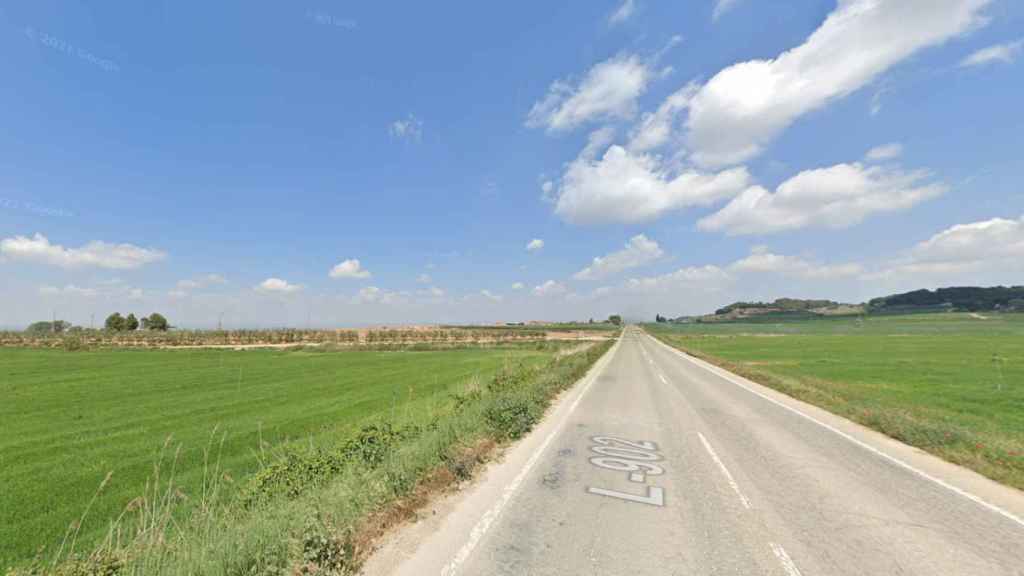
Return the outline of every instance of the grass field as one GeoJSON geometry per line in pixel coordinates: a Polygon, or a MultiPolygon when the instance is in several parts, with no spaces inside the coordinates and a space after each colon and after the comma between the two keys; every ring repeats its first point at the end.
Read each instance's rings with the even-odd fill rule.
{"type": "Polygon", "coordinates": [[[1024,487],[1024,315],[1016,314],[977,316],[966,314],[932,314],[924,315],[821,319],[780,323],[745,323],[666,325],[647,325],[647,329],[665,342],[793,396],[825,408],[1019,489],[1024,487]]]}
{"type": "Polygon", "coordinates": [[[228,477],[240,481],[260,466],[261,441],[267,446],[323,444],[326,438],[344,438],[367,422],[381,420],[426,419],[450,393],[462,391],[471,380],[487,381],[507,364],[538,366],[551,360],[556,346],[529,346],[417,352],[357,352],[174,350],[101,350],[74,352],[60,350],[0,348],[0,488],[0,568],[30,557],[44,544],[50,555],[72,523],[78,520],[108,473],[113,475],[91,508],[79,538],[81,548],[94,544],[130,500],[141,494],[164,445],[170,439],[165,467],[179,445],[175,476],[178,491],[195,501],[204,479],[204,449],[212,445],[228,477]]]}

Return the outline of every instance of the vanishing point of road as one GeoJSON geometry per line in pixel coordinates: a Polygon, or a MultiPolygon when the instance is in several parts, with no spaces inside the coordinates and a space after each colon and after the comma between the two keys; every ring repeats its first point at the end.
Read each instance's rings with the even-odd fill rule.
{"type": "Polygon", "coordinates": [[[444,498],[426,518],[394,535],[366,566],[365,574],[469,576],[598,575],[1024,575],[1024,494],[675,351],[631,326],[612,349],[555,407],[542,424],[462,493],[444,498]]]}

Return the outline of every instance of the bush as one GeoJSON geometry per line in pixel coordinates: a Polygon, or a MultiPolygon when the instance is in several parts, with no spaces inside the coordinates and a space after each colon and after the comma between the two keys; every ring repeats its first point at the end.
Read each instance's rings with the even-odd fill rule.
{"type": "Polygon", "coordinates": [[[525,435],[542,416],[543,410],[540,405],[527,394],[521,393],[517,394],[504,394],[496,398],[484,411],[484,417],[496,437],[503,440],[510,439],[517,439],[525,435]]]}

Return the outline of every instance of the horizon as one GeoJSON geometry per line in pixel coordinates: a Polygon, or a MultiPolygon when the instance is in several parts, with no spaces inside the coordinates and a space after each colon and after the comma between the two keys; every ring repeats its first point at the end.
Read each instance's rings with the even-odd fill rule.
{"type": "Polygon", "coordinates": [[[851,303],[927,287],[1024,285],[1024,193],[1019,186],[1024,5],[1006,0],[911,0],[878,4],[860,0],[799,0],[780,6],[741,0],[713,0],[679,5],[640,0],[609,0],[578,5],[380,4],[346,7],[176,3],[79,5],[57,0],[0,8],[7,92],[0,97],[8,122],[0,141],[0,299],[0,327],[15,329],[56,317],[84,327],[115,311],[159,312],[181,328],[363,327],[602,319],[617,313],[630,320],[705,314],[732,302],[822,298],[851,303]]]}

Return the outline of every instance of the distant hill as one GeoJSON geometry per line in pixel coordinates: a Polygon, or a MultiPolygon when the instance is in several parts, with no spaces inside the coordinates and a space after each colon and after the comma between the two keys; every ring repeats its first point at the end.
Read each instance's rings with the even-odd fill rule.
{"type": "Polygon", "coordinates": [[[712,315],[701,316],[696,321],[704,323],[739,321],[769,321],[829,316],[852,315],[861,314],[865,311],[863,306],[836,302],[828,300],[807,300],[788,298],[781,298],[769,303],[763,302],[737,302],[719,309],[712,315]]]}
{"type": "Polygon", "coordinates": [[[893,313],[941,310],[972,312],[989,311],[1024,311],[1024,286],[1008,287],[998,286],[985,288],[981,287],[961,287],[941,288],[933,291],[925,289],[874,299],[868,303],[868,312],[873,313],[893,313]]]}

